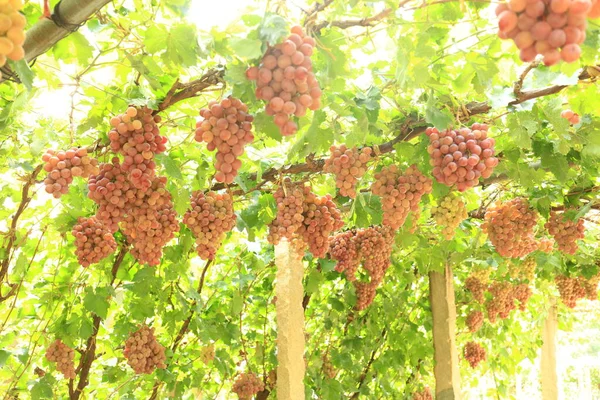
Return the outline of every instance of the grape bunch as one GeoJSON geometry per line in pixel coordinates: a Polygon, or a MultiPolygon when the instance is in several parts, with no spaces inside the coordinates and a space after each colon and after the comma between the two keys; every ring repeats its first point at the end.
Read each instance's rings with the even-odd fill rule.
{"type": "Polygon", "coordinates": [[[561,117],[566,119],[571,123],[569,124],[575,125],[579,123],[580,121],[580,116],[576,113],[575,113],[571,110],[563,110],[561,113],[561,117]]]}
{"type": "Polygon", "coordinates": [[[300,183],[293,183],[287,177],[274,195],[277,203],[277,213],[276,217],[269,226],[268,242],[276,245],[283,237],[295,245],[299,252],[307,248],[316,257],[324,257],[327,252],[329,235],[343,226],[343,222],[339,211],[329,195],[319,197],[312,192],[310,186],[300,183]]]}
{"type": "Polygon", "coordinates": [[[595,19],[600,18],[600,1],[596,0],[592,0],[592,5],[590,10],[588,14],[588,17],[591,19],[595,19]]]}
{"type": "Polygon", "coordinates": [[[504,257],[508,257],[515,258],[525,256],[538,249],[538,242],[535,240],[533,231],[537,222],[538,213],[530,209],[527,200],[520,198],[516,198],[509,201],[496,203],[487,210],[484,217],[485,221],[482,228],[487,235],[499,254],[504,257]]]}
{"type": "Polygon", "coordinates": [[[429,138],[430,144],[427,149],[430,156],[430,163],[433,167],[433,174],[438,182],[450,187],[455,186],[461,192],[477,185],[480,177],[489,178],[499,161],[494,155],[495,140],[488,137],[488,125],[476,123],[469,128],[465,127],[455,130],[445,130],[441,132],[437,129],[430,127],[426,129],[426,134],[429,138]]]}
{"type": "Polygon", "coordinates": [[[521,283],[513,286],[513,296],[519,303],[519,311],[525,311],[528,301],[532,294],[532,291],[529,285],[525,283],[521,283]]]}
{"type": "MultiPolygon", "coordinates": [[[[97,160],[88,156],[86,148],[75,148],[65,151],[56,151],[52,149],[48,149],[42,157],[44,164],[43,168],[49,174],[44,181],[46,192],[53,195],[55,198],[59,198],[68,192],[68,187],[72,182],[74,177],[80,177],[87,178],[91,175],[98,174],[99,170],[97,160]]],[[[0,24],[2,19],[0,16],[0,24]]]]}
{"type": "Polygon", "coordinates": [[[394,232],[391,228],[381,226],[343,232],[331,238],[329,250],[331,258],[337,261],[336,270],[345,273],[347,279],[354,284],[357,298],[356,309],[360,311],[368,307],[374,299],[377,287],[381,284],[385,273],[391,263],[390,259],[394,242],[394,232]],[[357,276],[358,267],[362,266],[368,275],[368,282],[360,281],[357,276]]]}
{"type": "Polygon", "coordinates": [[[215,348],[214,344],[210,343],[212,344],[206,346],[201,349],[201,355],[200,357],[202,362],[206,365],[207,365],[214,360],[215,356],[215,348]]]}
{"type": "Polygon", "coordinates": [[[482,327],[483,323],[483,314],[481,311],[477,310],[472,310],[468,315],[466,320],[466,324],[469,330],[469,332],[474,333],[476,332],[482,327]]]}
{"type": "Polygon", "coordinates": [[[330,379],[334,379],[337,374],[337,372],[331,361],[327,355],[326,353],[322,358],[322,370],[325,376],[330,379]]]}
{"type": "Polygon", "coordinates": [[[538,243],[538,250],[545,253],[551,253],[553,250],[554,244],[554,240],[547,238],[541,238],[538,243]]]}
{"type": "Polygon", "coordinates": [[[496,322],[498,316],[503,319],[509,318],[510,312],[516,308],[514,294],[512,285],[507,282],[493,282],[488,289],[492,296],[486,303],[486,307],[489,321],[492,323],[496,322]]]}
{"type": "Polygon", "coordinates": [[[117,244],[111,231],[99,220],[95,217],[86,218],[80,217],[72,229],[72,233],[75,238],[76,251],[75,251],[78,261],[83,267],[87,267],[100,261],[115,251],[117,244]]]}
{"type": "Polygon", "coordinates": [[[128,240],[133,246],[131,253],[139,262],[154,266],[159,264],[162,253],[162,248],[173,238],[175,233],[179,231],[179,226],[170,193],[165,188],[167,181],[166,177],[154,177],[149,187],[144,191],[138,189],[137,196],[131,200],[129,209],[122,223],[122,230],[128,240]]]}
{"type": "Polygon", "coordinates": [[[482,304],[485,300],[484,294],[485,296],[486,285],[477,277],[473,276],[469,276],[465,282],[465,288],[471,293],[473,297],[478,303],[482,304]]]}
{"type": "Polygon", "coordinates": [[[580,218],[576,221],[566,218],[564,214],[560,214],[553,211],[552,210],[550,218],[545,225],[545,226],[548,231],[554,238],[560,251],[564,253],[574,255],[578,249],[577,239],[584,239],[584,233],[585,229],[584,224],[584,220],[580,218]]]}
{"type": "Polygon", "coordinates": [[[200,110],[200,116],[204,119],[196,123],[195,138],[196,142],[206,142],[209,151],[217,150],[215,165],[217,172],[214,178],[219,182],[232,183],[242,165],[239,158],[244,152],[245,146],[254,140],[254,136],[251,132],[253,117],[247,113],[248,107],[237,98],[230,96],[220,102],[211,101],[207,107],[200,110]]]}
{"type": "Polygon", "coordinates": [[[263,57],[259,67],[252,67],[247,70],[246,75],[248,79],[257,81],[256,98],[268,102],[265,110],[268,115],[274,116],[274,121],[283,136],[288,136],[295,134],[298,128],[297,124],[289,118],[293,116],[300,117],[305,116],[307,108],[315,111],[320,108],[321,90],[312,68],[311,56],[315,45],[314,39],[305,35],[301,26],[293,26],[289,37],[281,43],[269,48],[263,57]]]}
{"type": "MultiPolygon", "coordinates": [[[[0,68],[6,64],[7,59],[14,61],[18,61],[23,59],[25,55],[23,46],[26,37],[24,29],[26,25],[26,18],[20,12],[24,5],[23,0],[11,0],[0,3],[0,68]]],[[[0,72],[0,78],[3,76],[0,72]]]]}
{"type": "Polygon", "coordinates": [[[201,191],[195,191],[192,195],[190,202],[190,209],[185,213],[183,221],[192,232],[196,240],[196,249],[199,256],[205,260],[214,259],[217,251],[221,245],[226,233],[231,231],[236,223],[236,216],[233,209],[233,201],[230,193],[219,193],[212,191],[207,192],[206,194],[201,191]]]}
{"type": "Polygon", "coordinates": [[[570,308],[575,308],[577,301],[587,297],[588,293],[584,284],[585,280],[581,277],[568,277],[563,275],[555,276],[555,282],[561,299],[566,306],[570,308]]]}
{"type": "Polygon", "coordinates": [[[353,148],[348,148],[344,145],[340,146],[331,146],[330,151],[331,155],[325,162],[323,171],[327,173],[331,173],[335,174],[336,180],[336,186],[342,196],[346,196],[353,199],[357,197],[356,187],[358,182],[366,172],[366,165],[371,159],[372,150],[369,146],[361,149],[353,148]]]}
{"type": "Polygon", "coordinates": [[[391,165],[384,168],[379,172],[375,174],[375,181],[372,185],[371,189],[373,194],[381,196],[382,207],[383,211],[383,224],[390,227],[395,230],[400,228],[404,223],[410,211],[416,212],[419,208],[419,203],[423,195],[431,192],[432,188],[432,181],[420,172],[415,165],[410,166],[404,173],[401,173],[396,165],[391,165]]]}
{"type": "Polygon", "coordinates": [[[260,392],[264,390],[264,384],[255,373],[250,372],[248,373],[241,373],[237,378],[233,386],[232,391],[237,394],[238,398],[241,400],[251,400],[253,396],[260,392]]]}
{"type": "Polygon", "coordinates": [[[429,387],[425,387],[422,391],[416,392],[414,392],[412,396],[412,400],[433,400],[433,395],[430,388],[429,387]]]}
{"type": "Polygon", "coordinates": [[[520,262],[510,261],[508,262],[508,266],[509,276],[514,279],[525,280],[533,282],[535,275],[535,270],[537,265],[534,257],[529,257],[520,262]]]}
{"type": "Polygon", "coordinates": [[[96,217],[112,232],[118,231],[118,225],[125,215],[131,200],[137,195],[137,191],[131,184],[127,177],[126,172],[122,170],[120,162],[118,158],[114,157],[110,163],[104,163],[100,165],[100,170],[98,174],[90,176],[88,180],[88,197],[91,199],[99,206],[96,212],[96,217]]]}
{"type": "Polygon", "coordinates": [[[503,39],[512,39],[520,51],[520,59],[525,62],[532,62],[538,54],[543,55],[544,65],[551,66],[562,60],[568,63],[572,63],[579,59],[581,52],[580,44],[584,42],[586,36],[587,18],[592,6],[591,0],[511,0],[497,6],[496,13],[498,17],[499,37],[503,39]]]}
{"type": "Polygon", "coordinates": [[[465,358],[468,362],[471,368],[475,368],[479,365],[481,361],[486,361],[486,352],[484,348],[479,344],[475,342],[471,341],[466,344],[464,348],[464,354],[463,352],[465,358]]]}
{"type": "Polygon", "coordinates": [[[465,203],[460,197],[452,192],[451,192],[440,200],[438,205],[433,207],[431,213],[437,225],[442,227],[442,234],[447,240],[451,240],[454,236],[456,229],[461,222],[465,220],[468,216],[465,203]]]}
{"type": "Polygon", "coordinates": [[[165,348],[158,342],[154,335],[154,329],[144,325],[139,328],[136,332],[131,333],[125,344],[124,355],[128,363],[137,374],[151,374],[157,368],[162,369],[166,368],[166,363],[165,348]]]}
{"type": "Polygon", "coordinates": [[[139,108],[129,107],[124,114],[117,115],[109,120],[112,128],[108,135],[111,149],[115,152],[120,152],[124,157],[121,168],[128,173],[129,179],[135,188],[145,190],[149,188],[154,177],[156,165],[154,161],[154,156],[165,151],[167,138],[160,135],[159,128],[157,124],[161,120],[159,115],[153,116],[152,110],[146,107],[139,108]]]}
{"type": "Polygon", "coordinates": [[[74,364],[74,350],[69,347],[57,338],[47,349],[45,355],[46,359],[51,362],[56,362],[56,369],[63,374],[64,378],[69,379],[75,379],[76,376],[74,364]]]}

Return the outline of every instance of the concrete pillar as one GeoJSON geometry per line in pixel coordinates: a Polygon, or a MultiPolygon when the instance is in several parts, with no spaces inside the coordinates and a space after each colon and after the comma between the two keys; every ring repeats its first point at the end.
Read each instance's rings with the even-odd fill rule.
{"type": "Polygon", "coordinates": [[[556,335],[558,324],[558,320],[556,299],[551,298],[547,317],[544,323],[542,336],[543,342],[541,354],[541,376],[542,400],[558,400],[558,382],[556,360],[556,335]]]}

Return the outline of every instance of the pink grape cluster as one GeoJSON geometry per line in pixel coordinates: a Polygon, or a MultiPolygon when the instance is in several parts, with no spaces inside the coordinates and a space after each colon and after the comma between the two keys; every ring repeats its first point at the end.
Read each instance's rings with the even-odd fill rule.
{"type": "Polygon", "coordinates": [[[482,327],[483,323],[483,319],[484,317],[482,312],[478,310],[472,310],[468,315],[466,320],[466,324],[469,330],[469,332],[474,333],[476,332],[482,327]]]}
{"type": "Polygon", "coordinates": [[[259,67],[252,67],[247,70],[246,75],[248,79],[257,81],[256,97],[268,102],[265,110],[268,115],[274,116],[274,122],[279,128],[282,135],[287,136],[295,134],[298,128],[297,124],[289,118],[293,116],[300,117],[305,115],[307,109],[316,110],[320,108],[321,104],[320,100],[322,93],[317,80],[312,70],[311,56],[315,45],[314,39],[304,34],[302,27],[295,26],[291,28],[291,34],[281,43],[269,48],[263,58],[259,67]]]}
{"type": "Polygon", "coordinates": [[[592,2],[588,0],[509,0],[508,2],[499,4],[495,10],[498,17],[499,37],[503,39],[512,39],[520,51],[520,59],[525,62],[532,62],[538,54],[543,56],[544,64],[550,66],[555,64],[562,60],[568,63],[572,63],[579,59],[581,52],[580,44],[584,42],[586,37],[587,17],[592,8],[592,2]]]}
{"type": "Polygon", "coordinates": [[[360,150],[356,148],[347,148],[345,144],[340,146],[331,146],[330,151],[331,155],[325,162],[323,171],[327,173],[331,173],[335,174],[336,180],[336,186],[342,196],[346,196],[352,198],[356,198],[357,193],[356,188],[358,182],[366,172],[366,165],[371,159],[372,149],[369,147],[365,147],[360,150]]]}
{"type": "Polygon", "coordinates": [[[379,172],[375,174],[375,181],[372,185],[371,189],[373,194],[381,196],[382,207],[383,211],[383,224],[389,226],[395,230],[400,228],[404,223],[410,211],[417,212],[419,209],[419,203],[423,195],[431,192],[432,188],[432,180],[421,173],[415,165],[410,166],[403,174],[395,164],[384,168],[379,172]]]}
{"type": "Polygon", "coordinates": [[[76,251],[75,252],[79,262],[83,267],[87,267],[92,264],[97,263],[115,251],[117,244],[111,231],[99,220],[95,217],[86,218],[80,217],[77,224],[72,229],[72,233],[75,238],[76,251]]]}
{"type": "Polygon", "coordinates": [[[575,113],[571,110],[563,110],[561,113],[561,117],[566,119],[568,120],[570,124],[575,125],[579,123],[580,121],[580,116],[576,113],[575,113]]]}
{"type": "Polygon", "coordinates": [[[201,191],[197,191],[192,194],[190,208],[185,214],[183,221],[192,232],[196,240],[196,249],[199,256],[205,260],[214,259],[217,251],[220,247],[226,233],[231,231],[236,223],[236,217],[233,207],[233,200],[229,193],[219,193],[212,191],[205,193],[201,191]]]}
{"type": "Polygon", "coordinates": [[[433,395],[431,390],[429,387],[425,387],[422,391],[416,392],[414,392],[412,396],[412,400],[434,400],[433,395]]]}
{"type": "Polygon", "coordinates": [[[232,391],[237,394],[238,398],[241,400],[250,400],[258,393],[264,390],[264,384],[256,374],[250,372],[248,373],[243,373],[239,375],[233,385],[232,391]]]}
{"type": "Polygon", "coordinates": [[[426,129],[426,134],[429,138],[430,144],[427,149],[430,156],[430,163],[433,167],[433,174],[438,182],[450,187],[456,186],[458,190],[462,192],[477,185],[480,177],[489,178],[499,161],[495,156],[495,140],[488,137],[488,125],[476,123],[469,128],[464,127],[457,130],[445,130],[440,132],[438,129],[430,127],[426,129]]]}
{"type": "Polygon", "coordinates": [[[145,190],[149,188],[154,177],[156,165],[154,161],[154,155],[165,151],[166,137],[161,136],[157,123],[161,120],[160,115],[152,116],[152,110],[146,107],[139,108],[129,107],[124,114],[113,117],[110,121],[112,128],[108,135],[111,149],[115,152],[120,152],[124,157],[121,169],[129,173],[129,179],[135,188],[145,190]]]}
{"type": "Polygon", "coordinates": [[[476,368],[481,362],[486,360],[486,352],[484,348],[479,344],[475,342],[471,341],[466,344],[464,348],[464,352],[463,354],[465,358],[468,362],[471,368],[476,368]]]}
{"type": "Polygon", "coordinates": [[[68,187],[72,182],[74,177],[79,177],[88,178],[90,175],[97,174],[99,170],[97,160],[88,156],[87,149],[75,147],[66,151],[57,151],[49,148],[42,157],[44,164],[43,168],[48,174],[44,182],[46,192],[53,195],[55,198],[59,198],[68,192],[68,187]]]}
{"type": "Polygon", "coordinates": [[[75,379],[76,376],[74,364],[74,350],[66,345],[61,340],[57,339],[46,349],[45,357],[48,361],[56,363],[56,369],[63,374],[65,379],[75,379]]]}
{"type": "Polygon", "coordinates": [[[124,355],[128,363],[137,374],[151,374],[157,368],[162,369],[166,368],[166,363],[165,348],[157,340],[154,335],[154,329],[144,325],[130,335],[125,344],[124,355]]]}
{"type": "Polygon", "coordinates": [[[391,227],[379,226],[339,233],[330,239],[329,252],[332,259],[337,260],[336,270],[345,274],[346,278],[354,284],[356,292],[357,300],[355,308],[359,310],[364,310],[373,302],[377,288],[381,283],[390,264],[394,241],[394,232],[391,227]],[[369,276],[368,281],[359,281],[356,273],[361,265],[369,276]]]}
{"type": "Polygon", "coordinates": [[[552,211],[550,218],[545,225],[545,226],[548,231],[554,238],[558,246],[559,251],[572,255],[576,253],[578,249],[577,240],[584,238],[585,227],[583,218],[574,221],[567,218],[562,214],[552,211]]]}
{"type": "Polygon", "coordinates": [[[230,96],[220,102],[211,101],[207,107],[200,110],[200,116],[204,119],[196,123],[195,140],[199,142],[206,142],[209,151],[217,150],[215,165],[217,172],[214,178],[219,182],[232,183],[242,165],[239,158],[244,152],[245,146],[254,140],[254,136],[251,132],[253,117],[247,113],[248,107],[238,99],[230,96]]]}

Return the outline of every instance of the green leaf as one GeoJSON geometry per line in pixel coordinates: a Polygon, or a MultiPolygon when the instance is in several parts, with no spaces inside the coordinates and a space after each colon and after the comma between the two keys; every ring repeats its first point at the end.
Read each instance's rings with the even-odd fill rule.
{"type": "Polygon", "coordinates": [[[108,303],[107,298],[93,293],[94,292],[88,291],[84,298],[83,302],[85,309],[99,316],[100,318],[105,319],[107,315],[108,307],[108,303]]]}
{"type": "Polygon", "coordinates": [[[181,168],[178,163],[178,162],[173,159],[170,155],[166,154],[155,154],[155,160],[164,168],[168,175],[176,179],[181,180],[183,179],[183,175],[181,173],[181,168]]]}
{"type": "Polygon", "coordinates": [[[285,19],[280,16],[276,14],[270,13],[266,13],[264,18],[259,28],[259,36],[261,40],[269,44],[273,45],[280,42],[280,40],[284,37],[289,33],[288,29],[288,25],[285,19]]]}
{"type": "Polygon", "coordinates": [[[9,352],[5,350],[0,350],[0,367],[3,367],[6,363],[7,359],[8,360],[12,353],[9,352]]]}
{"type": "Polygon", "coordinates": [[[432,125],[440,130],[444,130],[448,128],[452,125],[453,119],[449,112],[445,110],[442,111],[437,108],[435,99],[433,95],[430,95],[427,102],[426,106],[425,117],[426,122],[432,125]]]}
{"type": "Polygon", "coordinates": [[[229,40],[229,45],[238,57],[245,58],[259,58],[262,54],[262,43],[259,39],[239,38],[234,38],[229,40]]]}
{"type": "Polygon", "coordinates": [[[52,388],[49,383],[44,380],[35,383],[31,389],[31,399],[44,399],[53,397],[53,392],[52,388]]]}
{"type": "Polygon", "coordinates": [[[16,73],[20,80],[29,92],[33,89],[33,80],[35,76],[33,72],[30,68],[27,62],[23,59],[16,62],[10,60],[9,64],[16,73]]]}

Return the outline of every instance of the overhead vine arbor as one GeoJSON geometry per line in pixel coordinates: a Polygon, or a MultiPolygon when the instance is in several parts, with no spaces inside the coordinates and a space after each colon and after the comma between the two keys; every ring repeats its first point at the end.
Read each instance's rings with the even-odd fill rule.
{"type": "Polygon", "coordinates": [[[82,398],[399,399],[457,398],[476,389],[480,377],[492,379],[495,398],[515,396],[514,377],[524,359],[534,360],[542,347],[544,398],[556,397],[556,326],[578,303],[596,300],[600,275],[597,246],[600,173],[599,24],[600,2],[587,0],[515,1],[499,4],[477,1],[400,1],[347,2],[338,0],[213,3],[167,0],[29,2],[0,0],[1,127],[0,140],[0,394],[6,399],[82,398]]]}

